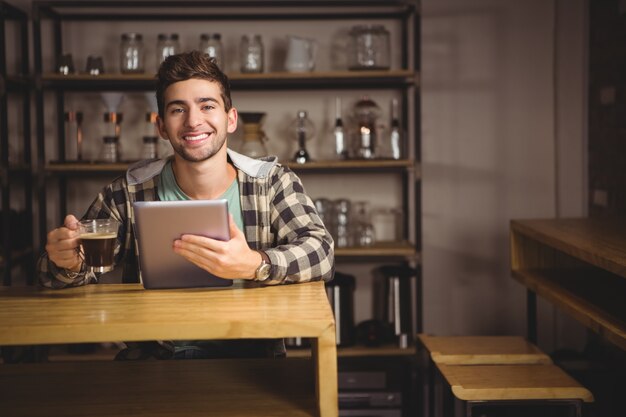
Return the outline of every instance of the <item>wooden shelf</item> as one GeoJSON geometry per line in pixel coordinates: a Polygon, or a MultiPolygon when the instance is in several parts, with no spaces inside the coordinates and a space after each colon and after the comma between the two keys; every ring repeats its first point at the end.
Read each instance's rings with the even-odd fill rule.
{"type": "Polygon", "coordinates": [[[623,300],[623,296],[626,292],[626,280],[616,275],[596,269],[569,268],[567,269],[541,270],[513,270],[513,277],[535,293],[543,297],[563,310],[587,327],[626,350],[626,304],[623,300]]]}
{"type": "MultiPolygon", "coordinates": [[[[626,218],[582,219],[569,219],[515,220],[511,222],[511,269],[513,277],[528,289],[529,308],[535,305],[534,294],[538,294],[566,312],[584,325],[626,350],[626,305],[623,301],[626,294],[626,218]]],[[[529,339],[533,340],[536,336],[536,310],[529,310],[529,339]]]]}
{"type": "MultiPolygon", "coordinates": [[[[337,355],[339,358],[346,357],[367,357],[390,356],[414,356],[416,353],[414,345],[407,348],[400,348],[394,345],[382,345],[384,346],[372,347],[360,346],[338,347],[337,350],[337,355]]],[[[302,358],[311,356],[311,350],[307,348],[291,348],[287,347],[287,356],[290,358],[302,358]]]]}
{"type": "MultiPolygon", "coordinates": [[[[325,88],[380,88],[403,87],[418,84],[418,74],[411,70],[387,70],[383,71],[324,71],[303,73],[275,72],[256,74],[233,73],[228,74],[232,90],[249,90],[325,88]]],[[[121,89],[139,91],[153,91],[156,84],[155,74],[104,74],[95,76],[87,74],[77,74],[65,75],[53,73],[46,73],[41,76],[41,85],[45,88],[73,91],[104,91],[112,89],[121,89]]]]}
{"type": "MultiPolygon", "coordinates": [[[[285,162],[284,164],[299,173],[308,172],[327,172],[348,171],[381,172],[396,171],[400,172],[415,168],[415,162],[411,160],[350,160],[338,161],[317,161],[304,164],[299,164],[292,162],[285,162]]],[[[87,173],[98,173],[125,172],[131,162],[118,163],[84,162],[68,162],[52,161],[44,167],[46,171],[66,175],[77,175],[87,173]]]]}
{"type": "Polygon", "coordinates": [[[189,417],[210,415],[223,416],[261,416],[310,417],[318,415],[316,403],[312,361],[303,359],[272,360],[268,359],[237,359],[226,360],[91,362],[19,364],[0,367],[0,400],[4,414],[25,416],[83,416],[87,415],[110,416],[163,416],[184,415],[189,417]],[[33,401],[34,391],[38,397],[33,401]]]}
{"type": "Polygon", "coordinates": [[[335,254],[336,258],[385,258],[390,257],[407,258],[411,258],[419,261],[419,254],[414,246],[408,242],[381,242],[374,245],[366,247],[351,247],[335,248],[335,254]]]}

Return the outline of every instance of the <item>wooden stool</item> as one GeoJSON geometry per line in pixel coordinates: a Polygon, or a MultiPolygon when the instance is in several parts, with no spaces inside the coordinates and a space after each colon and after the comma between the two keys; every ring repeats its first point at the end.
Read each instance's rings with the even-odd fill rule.
{"type": "Polygon", "coordinates": [[[593,402],[593,395],[575,380],[555,365],[480,365],[470,366],[437,364],[437,370],[441,375],[447,386],[446,395],[453,398],[449,401],[445,401],[441,415],[449,416],[514,415],[536,415],[581,416],[582,402],[593,402]]]}
{"type": "Polygon", "coordinates": [[[518,336],[431,336],[420,334],[417,337],[417,344],[420,368],[421,390],[420,397],[422,416],[429,417],[434,415],[434,404],[439,404],[443,401],[442,394],[443,383],[434,371],[434,364],[461,365],[536,364],[552,364],[551,358],[534,345],[523,338],[518,336]]]}

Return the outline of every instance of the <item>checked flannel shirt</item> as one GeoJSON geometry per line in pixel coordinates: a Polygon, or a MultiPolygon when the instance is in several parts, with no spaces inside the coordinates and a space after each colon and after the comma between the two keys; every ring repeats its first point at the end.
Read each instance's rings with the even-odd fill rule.
{"type": "MultiPolygon", "coordinates": [[[[228,149],[228,158],[237,170],[244,223],[244,234],[251,249],[264,250],[271,262],[271,274],[265,284],[297,283],[320,280],[330,281],[334,273],[334,255],[332,238],[324,226],[311,200],[305,193],[301,181],[292,171],[278,163],[276,157],[252,159],[228,149]]],[[[101,191],[91,205],[83,218],[114,218],[121,223],[115,259],[116,265],[123,264],[123,283],[140,283],[140,273],[132,202],[158,200],[157,185],[166,159],[141,161],[130,167],[124,176],[119,177],[101,191]]],[[[77,274],[71,274],[53,264],[44,252],[38,263],[39,282],[45,287],[58,288],[83,285],[98,282],[98,276],[84,270],[77,274]]]]}

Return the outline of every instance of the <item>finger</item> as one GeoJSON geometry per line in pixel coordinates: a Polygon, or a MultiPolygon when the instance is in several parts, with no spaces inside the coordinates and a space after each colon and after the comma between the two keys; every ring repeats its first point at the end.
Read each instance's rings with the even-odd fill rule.
{"type": "Polygon", "coordinates": [[[211,250],[219,250],[221,241],[216,240],[208,237],[190,234],[185,234],[187,235],[182,235],[179,241],[195,245],[201,248],[205,248],[211,250]]]}
{"type": "Polygon", "coordinates": [[[70,214],[65,217],[64,224],[65,227],[71,230],[78,230],[78,226],[79,222],[78,220],[74,215],[70,214]]]}

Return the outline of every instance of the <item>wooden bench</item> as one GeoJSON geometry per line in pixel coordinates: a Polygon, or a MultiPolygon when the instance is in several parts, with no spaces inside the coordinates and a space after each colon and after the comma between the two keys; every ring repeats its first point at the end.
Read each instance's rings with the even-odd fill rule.
{"type": "Polygon", "coordinates": [[[435,371],[434,364],[459,365],[538,364],[552,364],[550,357],[534,345],[530,343],[522,337],[516,336],[434,336],[419,334],[416,339],[420,370],[420,399],[422,416],[429,417],[435,413],[436,406],[441,404],[443,400],[443,384],[435,371]]]}
{"type": "Polygon", "coordinates": [[[476,365],[470,366],[437,364],[437,370],[446,384],[445,397],[441,407],[435,415],[452,416],[513,415],[560,415],[581,417],[582,403],[593,402],[593,395],[575,380],[555,365],[476,365]]]}

